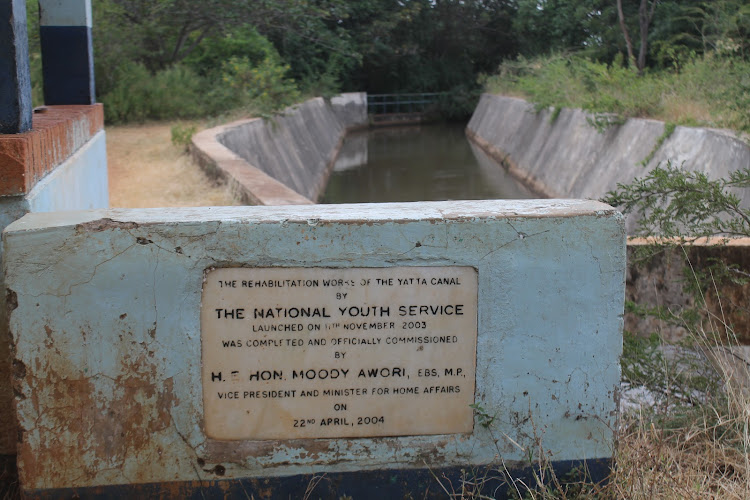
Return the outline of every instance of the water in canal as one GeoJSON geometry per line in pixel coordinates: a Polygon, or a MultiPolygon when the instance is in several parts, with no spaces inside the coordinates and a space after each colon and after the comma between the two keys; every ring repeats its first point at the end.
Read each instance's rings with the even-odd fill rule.
{"type": "Polygon", "coordinates": [[[467,140],[463,124],[433,124],[409,127],[378,128],[347,134],[321,203],[347,203],[471,199],[519,199],[536,197],[533,193],[521,185],[500,166],[467,140]]]}

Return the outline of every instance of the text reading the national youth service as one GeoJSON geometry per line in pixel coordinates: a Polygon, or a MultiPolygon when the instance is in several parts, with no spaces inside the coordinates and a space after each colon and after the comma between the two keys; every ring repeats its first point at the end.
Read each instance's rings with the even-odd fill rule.
{"type": "Polygon", "coordinates": [[[222,440],[364,437],[460,433],[472,432],[476,357],[478,276],[475,268],[462,266],[437,267],[343,268],[219,268],[206,271],[201,305],[202,373],[205,431],[210,438],[222,440]]]}

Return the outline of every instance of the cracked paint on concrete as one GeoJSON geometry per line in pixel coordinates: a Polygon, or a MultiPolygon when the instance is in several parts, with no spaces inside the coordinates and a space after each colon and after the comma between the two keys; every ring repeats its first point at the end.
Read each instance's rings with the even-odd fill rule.
{"type": "Polygon", "coordinates": [[[508,463],[527,459],[526,450],[540,445],[556,460],[612,458],[619,382],[625,267],[625,236],[622,216],[602,203],[570,200],[527,200],[360,205],[92,211],[27,215],[4,231],[6,284],[17,305],[10,313],[16,371],[13,380],[21,429],[18,460],[23,487],[28,490],[120,484],[287,475],[303,473],[488,464],[500,457],[508,463]],[[479,273],[476,402],[497,419],[491,431],[477,424],[469,434],[372,438],[257,441],[219,441],[206,438],[202,426],[200,303],[205,270],[221,266],[343,267],[410,266],[474,266],[479,273]]]}

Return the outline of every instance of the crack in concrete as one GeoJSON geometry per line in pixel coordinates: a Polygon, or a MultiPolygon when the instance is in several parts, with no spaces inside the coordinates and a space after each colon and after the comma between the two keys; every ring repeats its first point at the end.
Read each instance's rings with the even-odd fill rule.
{"type": "Polygon", "coordinates": [[[516,232],[517,238],[509,241],[492,250],[479,259],[483,260],[492,255],[498,251],[516,241],[522,240],[543,234],[551,231],[552,230],[547,230],[536,232],[538,233],[529,234],[519,231],[512,225],[510,221],[504,221],[516,232]]]}
{"type": "Polygon", "coordinates": [[[61,294],[47,293],[35,294],[30,294],[30,297],[37,298],[44,296],[66,297],[71,296],[74,288],[90,283],[95,277],[99,267],[117,258],[138,244],[139,243],[134,243],[111,257],[96,264],[91,274],[87,279],[70,285],[66,293],[61,294]]]}

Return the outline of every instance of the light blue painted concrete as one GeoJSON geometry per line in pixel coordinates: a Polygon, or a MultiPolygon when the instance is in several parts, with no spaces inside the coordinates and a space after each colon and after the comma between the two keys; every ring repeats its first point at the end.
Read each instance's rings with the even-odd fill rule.
{"type": "Polygon", "coordinates": [[[622,216],[604,204],[572,200],[522,200],[359,205],[92,211],[28,215],[5,229],[7,287],[16,294],[18,306],[10,316],[18,366],[25,368],[17,380],[18,410],[24,440],[18,456],[22,484],[28,489],[214,478],[212,464],[223,464],[226,478],[351,470],[482,464],[527,460],[527,449],[537,449],[536,437],[553,460],[612,458],[620,376],[625,267],[625,236],[622,216]],[[214,266],[300,267],[474,266],[479,272],[478,336],[475,401],[497,419],[490,432],[476,423],[471,434],[380,438],[221,442],[208,439],[202,429],[200,304],[204,271],[214,266]]]}
{"type": "Polygon", "coordinates": [[[108,177],[106,151],[106,136],[103,130],[95,135],[80,149],[38,183],[26,197],[31,212],[43,212],[105,208],[109,207],[108,177]]]}
{"type": "Polygon", "coordinates": [[[39,0],[40,16],[40,26],[79,26],[92,27],[92,15],[91,0],[39,0]]]}
{"type": "MultiPolygon", "coordinates": [[[[101,131],[86,142],[82,142],[85,138],[83,131],[71,134],[72,140],[79,140],[83,143],[76,152],[39,182],[28,195],[0,197],[0,230],[29,212],[42,212],[104,208],[109,206],[105,131],[101,131]]],[[[7,419],[13,418],[10,410],[11,396],[12,392],[9,387],[10,382],[7,378],[0,381],[0,418],[7,419]]],[[[0,454],[15,454],[16,433],[14,427],[4,426],[0,442],[0,454]]],[[[7,307],[0,307],[0,342],[8,343],[9,339],[5,318],[7,307]]],[[[8,365],[2,365],[0,369],[0,373],[9,374],[8,365]]],[[[0,289],[4,289],[4,274],[0,273],[0,289]]],[[[0,260],[4,257],[0,247],[0,260]]]]}

